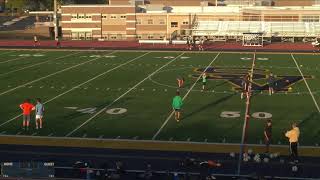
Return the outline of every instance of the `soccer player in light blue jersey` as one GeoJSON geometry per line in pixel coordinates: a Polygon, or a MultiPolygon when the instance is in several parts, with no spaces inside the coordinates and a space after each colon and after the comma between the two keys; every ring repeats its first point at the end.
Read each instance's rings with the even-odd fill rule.
{"type": "Polygon", "coordinates": [[[40,128],[40,129],[42,128],[42,124],[44,112],[44,107],[42,103],[41,104],[41,99],[39,98],[37,98],[37,103],[35,107],[36,119],[36,129],[40,128]]]}

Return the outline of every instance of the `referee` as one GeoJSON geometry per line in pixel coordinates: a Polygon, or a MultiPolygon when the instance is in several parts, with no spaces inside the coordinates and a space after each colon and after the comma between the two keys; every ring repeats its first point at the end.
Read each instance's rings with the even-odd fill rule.
{"type": "Polygon", "coordinates": [[[296,122],[292,124],[292,128],[291,130],[286,132],[285,135],[289,140],[290,146],[290,155],[292,159],[294,162],[298,162],[298,141],[300,133],[299,127],[298,129],[296,122]]]}
{"type": "Polygon", "coordinates": [[[264,130],[264,137],[265,141],[266,149],[265,153],[269,153],[269,147],[271,142],[272,132],[272,123],[271,119],[268,119],[264,130]]]}

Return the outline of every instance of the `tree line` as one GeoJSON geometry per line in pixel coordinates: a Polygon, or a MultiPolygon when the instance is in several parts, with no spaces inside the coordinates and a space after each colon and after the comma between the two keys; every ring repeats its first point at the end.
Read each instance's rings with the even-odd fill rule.
{"type": "MultiPolygon", "coordinates": [[[[48,10],[53,10],[53,6],[54,1],[52,0],[7,0],[5,6],[5,8],[10,10],[14,9],[17,11],[23,11],[27,10],[31,11],[48,10]]],[[[107,0],[57,0],[58,5],[77,4],[106,4],[107,2],[107,0]]]]}

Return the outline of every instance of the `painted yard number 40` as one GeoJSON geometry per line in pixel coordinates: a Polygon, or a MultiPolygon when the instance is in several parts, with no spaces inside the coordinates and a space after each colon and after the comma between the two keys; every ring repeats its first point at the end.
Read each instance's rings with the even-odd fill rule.
{"type": "MultiPolygon", "coordinates": [[[[225,118],[239,118],[241,116],[240,111],[223,111],[222,113],[221,111],[220,117],[225,118]]],[[[255,112],[250,116],[257,119],[267,119],[272,118],[272,114],[267,112],[255,112]]]]}
{"type": "MultiPolygon", "coordinates": [[[[97,108],[93,107],[94,108],[81,108],[83,109],[76,107],[65,107],[65,109],[69,109],[74,110],[77,112],[79,112],[85,114],[93,114],[97,112],[97,108]]],[[[113,108],[111,109],[107,109],[106,112],[107,114],[116,115],[122,114],[127,112],[127,109],[123,108],[113,108]]]]}

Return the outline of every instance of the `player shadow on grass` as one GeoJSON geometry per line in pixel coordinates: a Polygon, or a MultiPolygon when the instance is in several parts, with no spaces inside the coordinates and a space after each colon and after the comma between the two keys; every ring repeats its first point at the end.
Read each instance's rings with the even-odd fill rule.
{"type": "Polygon", "coordinates": [[[318,121],[320,117],[319,113],[317,112],[313,112],[311,113],[300,122],[299,121],[299,125],[298,123],[299,127],[302,127],[306,125],[304,124],[310,123],[308,122],[314,120],[318,121]]]}
{"type": "Polygon", "coordinates": [[[209,108],[211,108],[217,105],[226,101],[235,95],[233,94],[229,94],[231,95],[226,96],[216,100],[217,101],[212,102],[201,107],[190,113],[189,113],[182,117],[182,120],[191,117],[196,114],[206,110],[209,108]]]}

